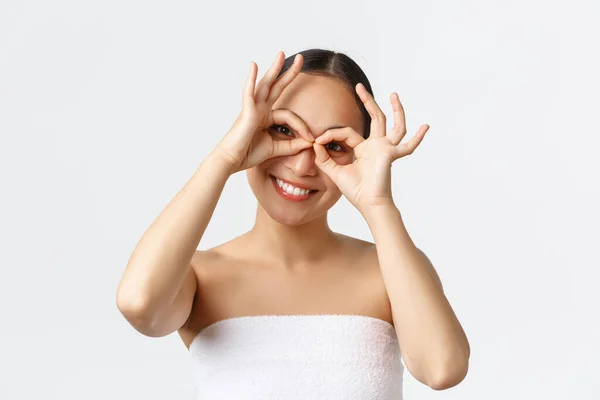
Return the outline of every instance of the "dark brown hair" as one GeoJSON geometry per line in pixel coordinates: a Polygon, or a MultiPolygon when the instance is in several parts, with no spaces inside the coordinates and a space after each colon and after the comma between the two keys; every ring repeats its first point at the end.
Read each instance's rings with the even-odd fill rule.
{"type": "Polygon", "coordinates": [[[371,118],[362,101],[356,93],[355,87],[357,83],[362,83],[370,94],[374,95],[369,81],[362,69],[346,54],[329,50],[315,48],[301,51],[286,58],[279,76],[289,69],[293,63],[296,54],[301,54],[304,60],[301,72],[304,73],[329,77],[338,79],[349,85],[359,108],[363,116],[364,123],[363,128],[363,136],[365,139],[369,137],[370,131],[371,118]]]}

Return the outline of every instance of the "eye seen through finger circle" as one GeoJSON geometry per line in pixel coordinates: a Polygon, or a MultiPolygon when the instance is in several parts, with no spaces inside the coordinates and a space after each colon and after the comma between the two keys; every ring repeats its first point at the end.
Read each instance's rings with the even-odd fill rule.
{"type": "Polygon", "coordinates": [[[335,142],[330,142],[324,145],[328,150],[331,150],[337,152],[345,152],[345,148],[341,145],[335,142]]]}
{"type": "MultiPolygon", "coordinates": [[[[269,129],[270,131],[280,135],[290,137],[294,137],[295,133],[286,125],[282,125],[274,124],[269,129]]],[[[333,141],[323,145],[329,150],[335,152],[342,153],[346,152],[345,146],[333,141]]]]}
{"type": "Polygon", "coordinates": [[[269,129],[270,131],[286,136],[294,136],[294,134],[289,127],[288,127],[284,125],[280,125],[274,124],[269,129]]]}

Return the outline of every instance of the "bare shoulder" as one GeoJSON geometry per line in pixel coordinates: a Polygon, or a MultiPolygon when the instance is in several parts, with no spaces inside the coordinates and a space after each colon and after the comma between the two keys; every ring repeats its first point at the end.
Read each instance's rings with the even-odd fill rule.
{"type": "Polygon", "coordinates": [[[214,249],[210,249],[202,250],[197,249],[192,257],[191,264],[192,267],[197,274],[202,272],[204,267],[211,264],[213,262],[218,260],[221,254],[214,249]]]}
{"type": "Polygon", "coordinates": [[[377,256],[375,244],[372,242],[354,237],[338,233],[336,233],[342,242],[345,249],[345,254],[367,266],[369,265],[375,267],[377,266],[377,256]]]}
{"type": "MultiPolygon", "coordinates": [[[[379,262],[376,245],[372,242],[359,239],[348,236],[341,235],[360,251],[360,255],[364,263],[377,268],[379,271],[379,262]]],[[[437,284],[443,289],[443,285],[439,275],[428,256],[419,248],[417,246],[417,249],[427,267],[428,271],[433,277],[437,284]]]]}
{"type": "MultiPolygon", "coordinates": [[[[375,243],[368,241],[344,235],[339,234],[349,245],[353,249],[358,252],[353,256],[359,258],[363,264],[371,267],[379,271],[379,262],[377,250],[375,243]]],[[[440,277],[434,266],[429,258],[418,246],[417,249],[429,272],[439,286],[443,289],[443,285],[440,277]]]]}
{"type": "Polygon", "coordinates": [[[201,276],[214,271],[215,270],[215,266],[220,265],[229,258],[231,258],[230,254],[235,254],[235,249],[238,245],[239,237],[205,250],[196,250],[195,254],[193,255],[191,264],[196,274],[201,276]]]}
{"type": "Polygon", "coordinates": [[[364,314],[386,321],[392,325],[394,325],[391,308],[386,285],[380,268],[375,243],[354,237],[339,234],[347,249],[345,253],[347,256],[346,261],[356,266],[359,272],[356,276],[360,281],[360,285],[368,294],[363,301],[367,305],[364,308],[370,310],[364,314]]]}
{"type": "Polygon", "coordinates": [[[227,287],[226,285],[236,273],[230,266],[233,265],[228,262],[228,256],[221,246],[216,247],[204,250],[197,249],[193,255],[190,263],[196,279],[196,291],[189,317],[185,324],[177,331],[188,349],[198,330],[198,324],[202,323],[202,319],[207,307],[207,299],[211,300],[211,293],[218,292],[226,292],[227,287]]]}

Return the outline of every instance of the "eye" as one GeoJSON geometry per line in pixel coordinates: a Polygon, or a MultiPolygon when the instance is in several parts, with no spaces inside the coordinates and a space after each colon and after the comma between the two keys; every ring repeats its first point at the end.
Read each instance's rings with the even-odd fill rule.
{"type": "Polygon", "coordinates": [[[286,136],[288,136],[293,135],[293,134],[289,128],[287,126],[283,125],[275,125],[277,124],[270,126],[270,129],[276,131],[274,132],[280,133],[286,136]]]}
{"type": "Polygon", "coordinates": [[[335,142],[330,142],[326,144],[325,147],[329,148],[329,150],[340,152],[345,152],[345,148],[341,145],[335,142]],[[335,146],[333,148],[327,147],[331,145],[335,146]],[[336,145],[337,147],[337,148],[335,147],[336,145]]]}

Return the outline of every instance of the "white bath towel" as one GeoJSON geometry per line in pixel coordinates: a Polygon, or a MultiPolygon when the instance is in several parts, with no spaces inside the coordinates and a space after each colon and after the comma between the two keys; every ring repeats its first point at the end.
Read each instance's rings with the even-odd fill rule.
{"type": "Polygon", "coordinates": [[[232,399],[238,400],[253,399],[317,400],[321,399],[376,400],[402,400],[403,367],[395,328],[386,321],[371,317],[355,315],[322,314],[318,315],[266,315],[235,317],[218,321],[202,330],[194,339],[190,346],[190,352],[193,380],[199,400],[232,399]]]}

